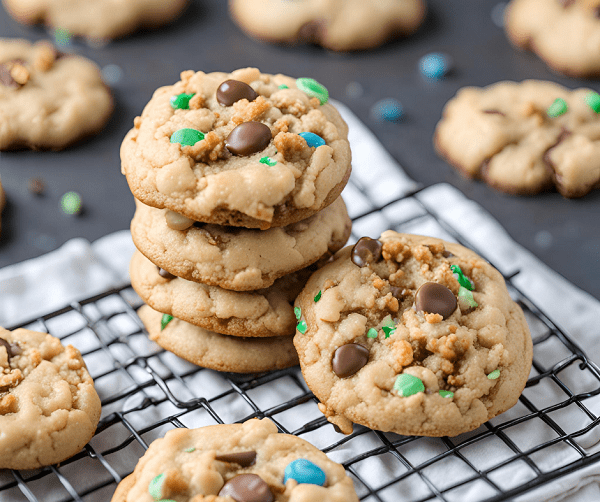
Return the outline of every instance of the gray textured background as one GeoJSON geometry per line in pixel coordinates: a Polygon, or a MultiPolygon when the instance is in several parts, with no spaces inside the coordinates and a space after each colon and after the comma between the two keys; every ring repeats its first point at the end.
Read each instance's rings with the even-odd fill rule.
{"type": "MultiPolygon", "coordinates": [[[[314,77],[329,89],[331,96],[345,103],[368,125],[411,177],[425,185],[447,181],[484,207],[502,223],[512,237],[569,280],[600,299],[600,190],[576,200],[568,200],[554,192],[528,197],[518,197],[497,193],[482,183],[464,179],[435,154],[430,140],[444,103],[463,85],[487,85],[500,80],[534,78],[553,80],[572,88],[584,85],[600,91],[598,81],[583,81],[555,75],[534,56],[511,48],[501,29],[493,23],[491,14],[498,2],[485,0],[430,0],[427,20],[417,35],[369,52],[338,54],[315,47],[270,46],[247,38],[229,19],[225,0],[195,0],[180,21],[156,31],[139,33],[97,49],[76,40],[70,49],[97,62],[102,67],[113,63],[122,69],[122,78],[112,86],[117,108],[104,133],[61,152],[20,152],[0,153],[0,172],[9,203],[3,215],[0,242],[0,267],[42,254],[77,236],[93,240],[112,231],[128,228],[135,207],[124,177],[120,173],[119,144],[155,88],[176,81],[181,70],[227,71],[246,66],[256,66],[265,72],[314,77]],[[431,51],[444,51],[452,56],[455,70],[443,82],[425,82],[417,70],[418,58],[431,51]],[[368,111],[377,100],[393,96],[403,104],[406,116],[399,124],[374,122],[368,111]],[[86,211],[79,217],[68,217],[59,211],[59,197],[70,189],[81,193],[86,211]],[[48,189],[44,197],[35,197],[28,192],[27,182],[32,176],[45,179],[48,189]],[[359,82],[365,92],[359,98],[347,94],[349,82],[359,82]]],[[[36,40],[49,37],[44,28],[20,26],[0,8],[0,36],[36,40]]]]}

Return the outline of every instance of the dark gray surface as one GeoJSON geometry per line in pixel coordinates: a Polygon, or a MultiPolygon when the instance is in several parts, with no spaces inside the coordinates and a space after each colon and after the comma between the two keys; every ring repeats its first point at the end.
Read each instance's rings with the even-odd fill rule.
{"type": "MultiPolygon", "coordinates": [[[[135,207],[124,177],[120,173],[119,148],[121,140],[156,88],[177,81],[180,70],[227,71],[246,66],[257,66],[264,72],[313,77],[328,87],[331,96],[344,102],[369,126],[412,178],[426,185],[448,181],[495,216],[514,239],[575,284],[600,299],[600,190],[581,199],[567,200],[555,192],[521,198],[498,193],[481,183],[464,179],[435,154],[430,140],[444,104],[464,85],[487,85],[500,80],[534,78],[553,80],[572,88],[585,86],[600,90],[599,82],[571,79],[551,73],[534,55],[516,51],[492,20],[491,11],[499,2],[479,0],[431,0],[427,21],[417,35],[370,52],[338,54],[315,47],[270,46],[247,38],[228,18],[225,0],[194,1],[182,20],[156,31],[140,33],[96,49],[76,40],[71,49],[96,61],[102,67],[114,63],[122,69],[123,76],[113,87],[117,109],[106,130],[96,137],[61,152],[20,152],[0,153],[0,172],[9,203],[2,217],[2,234],[0,238],[0,267],[43,254],[76,236],[93,240],[113,231],[128,228],[135,207]],[[443,51],[453,56],[455,69],[443,82],[425,82],[417,70],[418,58],[431,51],[443,51]],[[378,124],[369,115],[370,106],[384,97],[393,97],[402,102],[406,115],[403,122],[378,124]],[[81,193],[86,211],[79,217],[68,217],[59,211],[59,197],[70,189],[81,193]],[[27,191],[28,178],[43,177],[48,187],[45,197],[35,197],[27,191]],[[353,97],[346,92],[349,82],[359,82],[365,91],[361,97],[353,97]]],[[[49,37],[43,29],[20,26],[0,9],[0,35],[35,40],[49,37]]]]}

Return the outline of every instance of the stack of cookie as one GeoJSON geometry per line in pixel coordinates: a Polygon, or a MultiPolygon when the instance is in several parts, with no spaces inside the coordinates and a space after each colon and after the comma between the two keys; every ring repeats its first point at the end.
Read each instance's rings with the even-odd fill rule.
{"type": "Polygon", "coordinates": [[[266,75],[251,67],[230,73],[183,72],[178,83],[158,89],[126,137],[121,148],[122,170],[137,201],[131,231],[137,250],[130,265],[131,284],[146,303],[138,312],[152,339],[166,349],[200,366],[231,372],[258,372],[295,365],[298,360],[292,341],[297,322],[293,303],[313,269],[343,246],[350,234],[351,223],[340,194],[350,176],[350,150],[347,138],[347,126],[333,106],[327,103],[327,90],[313,79],[294,79],[280,75],[266,75]]]}

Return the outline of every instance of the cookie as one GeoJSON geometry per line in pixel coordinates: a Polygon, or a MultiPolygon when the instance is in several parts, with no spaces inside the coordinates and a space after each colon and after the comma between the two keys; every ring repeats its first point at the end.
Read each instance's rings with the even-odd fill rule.
{"type": "Polygon", "coordinates": [[[161,313],[172,315],[179,319],[211,331],[227,335],[242,337],[267,337],[293,335],[295,331],[296,319],[293,308],[294,300],[302,289],[311,273],[311,269],[305,269],[279,279],[270,288],[254,291],[238,292],[194,282],[173,276],[153,264],[140,253],[136,252],[131,260],[130,273],[132,286],[145,303],[161,313]]]}
{"type": "Polygon", "coordinates": [[[10,331],[0,328],[0,469],[32,469],[57,463],[67,459],[78,453],[93,436],[100,417],[101,407],[100,400],[79,351],[70,345],[64,347],[57,338],[47,334],[21,329],[10,331]]]}
{"type": "Polygon", "coordinates": [[[505,30],[511,42],[520,48],[533,51],[550,67],[556,71],[573,77],[600,77],[600,54],[597,43],[591,42],[600,39],[600,3],[596,0],[512,0],[508,6],[505,17],[505,30]]]}
{"type": "Polygon", "coordinates": [[[339,195],[347,182],[352,167],[347,126],[335,108],[327,102],[327,90],[312,79],[294,79],[280,75],[261,74],[256,68],[245,68],[229,74],[184,71],[176,84],[158,89],[124,140],[121,149],[122,170],[135,197],[149,206],[169,209],[194,220],[209,223],[265,229],[275,226],[284,226],[307,218],[331,204],[339,195]]]}
{"type": "Polygon", "coordinates": [[[206,368],[236,373],[249,373],[262,372],[285,368],[298,364],[298,358],[292,342],[293,336],[245,338],[224,335],[216,333],[157,312],[145,304],[138,310],[138,314],[145,326],[151,339],[163,348],[190,362],[206,368]]]}
{"type": "Polygon", "coordinates": [[[520,83],[504,81],[483,88],[469,87],[461,89],[445,106],[442,118],[436,127],[434,143],[438,153],[467,177],[480,178],[496,189],[513,194],[534,194],[555,186],[564,197],[579,197],[600,186],[600,140],[597,132],[600,128],[600,95],[588,89],[570,90],[551,82],[530,80],[520,83]]]}
{"type": "Polygon", "coordinates": [[[333,262],[314,273],[296,302],[302,316],[294,342],[299,354],[301,369],[307,384],[321,402],[319,407],[329,420],[347,434],[351,432],[353,422],[375,429],[404,435],[453,436],[472,430],[515,404],[524,388],[532,364],[532,342],[522,310],[510,297],[501,274],[473,252],[457,244],[447,243],[438,239],[386,231],[378,240],[365,238],[337,253],[333,262]]]}
{"type": "Polygon", "coordinates": [[[110,117],[113,107],[111,93],[102,80],[98,67],[88,59],[78,56],[59,53],[47,42],[38,42],[34,44],[24,40],[10,39],[0,39],[0,150],[26,148],[59,150],[102,129],[110,117]]]}
{"type": "Polygon", "coordinates": [[[7,12],[18,21],[25,24],[34,24],[41,23],[63,31],[68,35],[82,36],[92,40],[102,40],[118,38],[135,31],[139,28],[154,28],[170,22],[179,16],[187,4],[187,0],[131,0],[116,3],[112,0],[95,0],[91,2],[84,0],[2,0],[7,12]]]}
{"type": "Polygon", "coordinates": [[[269,419],[252,419],[240,424],[206,426],[198,429],[175,429],[168,431],[164,437],[154,441],[139,461],[133,473],[120,483],[111,502],[151,502],[155,500],[201,501],[222,502],[234,500],[238,502],[308,501],[315,502],[359,502],[352,481],[346,474],[344,468],[308,442],[296,436],[278,433],[276,425],[269,419]]]}
{"type": "Polygon", "coordinates": [[[311,0],[299,2],[291,2],[287,0],[229,0],[229,8],[231,16],[238,26],[249,35],[264,41],[290,44],[303,43],[316,44],[335,51],[347,51],[371,49],[397,37],[410,35],[418,29],[425,17],[426,5],[424,0],[344,0],[340,1],[320,0],[311,0]]]}
{"type": "Polygon", "coordinates": [[[237,291],[255,290],[271,286],[276,279],[310,265],[324,256],[330,256],[343,247],[351,232],[351,222],[342,199],[338,198],[333,204],[305,220],[283,227],[275,227],[264,231],[199,223],[167,210],[156,209],[136,201],[136,212],[131,224],[132,237],[136,247],[154,263],[172,274],[186,279],[237,291]]]}

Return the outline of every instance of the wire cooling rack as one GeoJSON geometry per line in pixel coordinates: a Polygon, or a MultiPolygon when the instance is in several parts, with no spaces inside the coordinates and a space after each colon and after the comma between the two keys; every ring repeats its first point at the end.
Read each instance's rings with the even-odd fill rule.
{"type": "MultiPolygon", "coordinates": [[[[32,471],[0,471],[0,501],[107,501],[122,478],[131,472],[151,441],[173,428],[239,422],[255,417],[270,417],[282,432],[298,435],[325,451],[332,459],[342,463],[354,481],[360,499],[371,502],[426,501],[457,501],[466,499],[494,502],[513,498],[600,460],[600,453],[592,450],[600,438],[600,418],[590,405],[600,393],[600,371],[579,346],[514,285],[515,273],[505,277],[509,291],[525,312],[535,342],[533,367],[526,389],[515,407],[472,432],[453,438],[421,438],[378,432],[358,425],[350,436],[338,435],[317,409],[317,402],[305,384],[298,368],[247,376],[215,372],[189,364],[151,343],[135,311],[143,303],[130,287],[111,290],[19,326],[51,333],[81,350],[102,400],[103,414],[95,436],[79,454],[58,466],[32,471]]],[[[345,194],[353,199],[354,219],[353,239],[388,228],[443,237],[467,245],[463,236],[419,199],[420,189],[376,207],[365,186],[353,176],[345,194]]]]}

